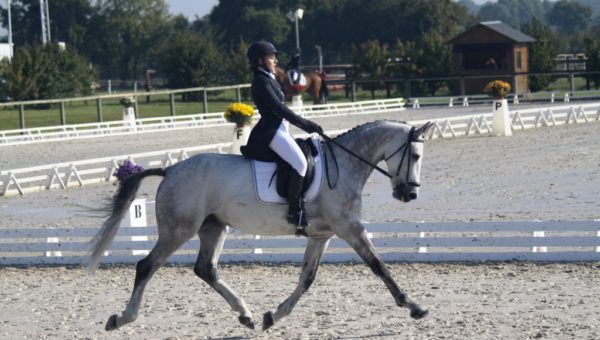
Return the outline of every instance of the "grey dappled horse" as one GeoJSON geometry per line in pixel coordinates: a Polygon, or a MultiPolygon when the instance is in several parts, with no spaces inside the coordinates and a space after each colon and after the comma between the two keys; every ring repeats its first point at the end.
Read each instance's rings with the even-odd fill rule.
{"type": "MultiPolygon", "coordinates": [[[[227,225],[234,226],[244,232],[259,235],[294,235],[296,227],[286,222],[287,205],[263,204],[258,201],[253,184],[251,162],[241,156],[220,154],[199,154],[165,169],[150,169],[127,178],[122,184],[112,203],[112,213],[94,239],[89,268],[93,272],[115,236],[119,225],[133,199],[144,177],[156,175],[165,177],[158,188],[156,199],[156,215],[159,236],[156,244],[147,257],[138,262],[133,292],[126,308],[121,315],[112,315],[105,326],[106,330],[116,329],[136,319],[145,286],[159,267],[180,247],[195,235],[199,235],[201,247],[193,271],[220,294],[239,315],[239,322],[253,330],[254,322],[251,313],[244,301],[217,275],[217,264],[227,233],[227,225]]],[[[422,309],[405,295],[395,282],[374,248],[361,221],[362,190],[375,165],[385,159],[395,199],[406,202],[417,198],[423,149],[423,136],[430,126],[429,122],[418,129],[404,123],[387,121],[378,121],[359,126],[335,138],[332,148],[339,166],[339,177],[334,190],[325,184],[318,197],[306,205],[310,226],[306,228],[308,239],[299,281],[293,293],[273,311],[266,312],[263,317],[263,329],[267,329],[291,312],[301,296],[312,285],[321,258],[332,236],[336,235],[347,242],[385,283],[399,306],[409,308],[411,318],[419,319],[427,315],[427,311],[422,309]],[[345,148],[363,157],[362,161],[339,148],[345,148]]]]}

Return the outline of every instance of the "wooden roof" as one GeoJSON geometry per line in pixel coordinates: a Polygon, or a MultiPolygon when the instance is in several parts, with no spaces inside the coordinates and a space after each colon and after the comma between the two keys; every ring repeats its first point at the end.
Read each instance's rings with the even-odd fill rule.
{"type": "Polygon", "coordinates": [[[527,43],[537,41],[534,38],[505,24],[500,21],[490,21],[486,22],[481,22],[450,40],[449,43],[454,44],[490,43],[504,43],[508,42],[517,43],[527,43]]]}

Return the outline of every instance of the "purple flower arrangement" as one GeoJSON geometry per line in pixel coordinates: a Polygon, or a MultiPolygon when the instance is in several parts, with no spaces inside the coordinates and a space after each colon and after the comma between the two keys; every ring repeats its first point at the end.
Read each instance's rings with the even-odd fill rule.
{"type": "Polygon", "coordinates": [[[134,174],[140,173],[144,171],[144,170],[143,166],[142,166],[133,162],[129,160],[125,160],[119,167],[115,175],[118,179],[120,184],[121,183],[128,177],[134,174]]]}

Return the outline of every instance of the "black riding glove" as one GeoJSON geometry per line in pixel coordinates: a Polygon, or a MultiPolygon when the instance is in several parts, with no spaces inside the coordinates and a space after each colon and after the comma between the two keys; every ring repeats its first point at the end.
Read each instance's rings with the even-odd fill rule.
{"type": "Polygon", "coordinates": [[[309,120],[304,120],[303,125],[302,123],[301,129],[309,133],[316,133],[320,134],[320,135],[324,133],[322,127],[319,125],[309,120]]]}

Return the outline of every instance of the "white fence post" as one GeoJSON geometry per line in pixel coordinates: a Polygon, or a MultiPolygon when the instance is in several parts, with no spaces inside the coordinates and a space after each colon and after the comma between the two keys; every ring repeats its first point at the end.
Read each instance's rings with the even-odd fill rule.
{"type": "Polygon", "coordinates": [[[569,103],[570,102],[569,93],[567,93],[569,92],[565,93],[564,101],[565,103],[569,103]]]}
{"type": "MultiPolygon", "coordinates": [[[[543,246],[533,246],[532,248],[532,252],[543,252],[543,253],[547,252],[547,247],[543,246]]],[[[533,233],[533,237],[545,237],[545,232],[543,231],[534,231],[533,233]]]]}
{"type": "MultiPolygon", "coordinates": [[[[418,253],[427,253],[427,247],[418,247],[418,253]]],[[[419,232],[419,238],[424,238],[425,236],[425,232],[419,232]]]]}
{"type": "Polygon", "coordinates": [[[551,98],[550,102],[553,103],[555,102],[555,94],[553,91],[551,94],[551,98]]]}
{"type": "Polygon", "coordinates": [[[454,99],[452,96],[449,101],[449,105],[447,106],[452,107],[454,106],[454,99]]]}
{"type": "Polygon", "coordinates": [[[519,104],[519,98],[518,94],[515,93],[513,99],[513,104],[519,104]]]}
{"type": "Polygon", "coordinates": [[[416,99],[414,99],[413,103],[412,108],[420,108],[420,103],[418,98],[416,99]]]}
{"type": "MultiPolygon", "coordinates": [[[[146,199],[135,199],[132,203],[122,223],[122,227],[147,227],[146,203],[146,199]]],[[[140,250],[132,249],[132,255],[149,255],[149,249],[140,250]]],[[[139,241],[148,241],[148,236],[132,236],[130,240],[135,242],[139,241]]]]}
{"type": "MultiPolygon", "coordinates": [[[[262,248],[254,248],[251,253],[254,254],[263,254],[262,248]]],[[[259,235],[254,235],[253,239],[257,240],[262,238],[261,237],[260,235],[259,235]]]]}
{"type": "MultiPolygon", "coordinates": [[[[48,257],[62,257],[62,252],[60,251],[46,251],[45,256],[48,257]]],[[[57,237],[48,237],[46,243],[59,243],[59,238],[57,237]]]]}
{"type": "Polygon", "coordinates": [[[469,105],[468,97],[465,96],[463,99],[462,106],[464,107],[468,107],[469,105]]]}
{"type": "Polygon", "coordinates": [[[292,96],[292,107],[298,109],[303,107],[303,100],[302,95],[295,95],[297,96],[292,96]]]}

